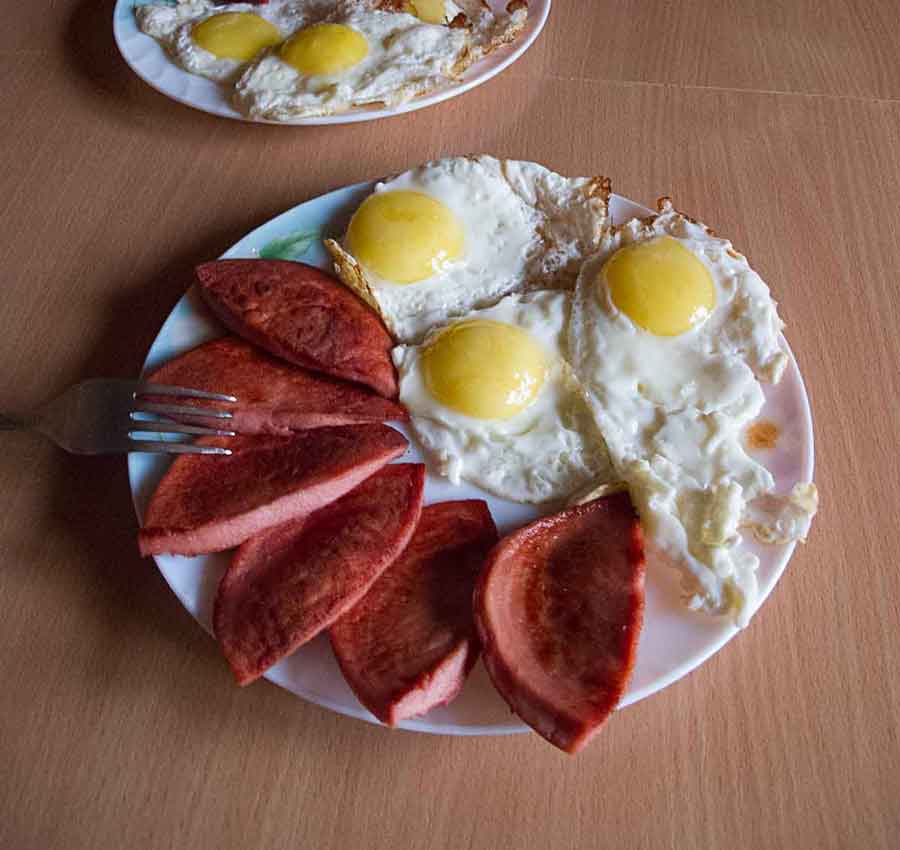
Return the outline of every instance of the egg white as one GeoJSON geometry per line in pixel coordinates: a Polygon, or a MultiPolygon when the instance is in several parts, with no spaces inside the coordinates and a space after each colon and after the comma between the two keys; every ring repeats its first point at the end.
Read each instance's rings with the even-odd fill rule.
{"type": "Polygon", "coordinates": [[[612,473],[602,437],[593,420],[580,388],[564,359],[565,331],[572,295],[561,292],[539,292],[526,295],[510,295],[491,308],[470,312],[464,319],[484,319],[512,325],[527,331],[546,353],[548,365],[545,381],[533,403],[511,418],[484,420],[465,415],[442,404],[429,393],[422,367],[422,352],[442,328],[433,329],[422,345],[397,346],[392,354],[400,376],[400,400],[410,412],[412,429],[425,450],[433,469],[457,485],[462,478],[497,496],[517,502],[542,503],[565,499],[592,482],[610,479],[612,473]]]}
{"type": "Polygon", "coordinates": [[[510,293],[555,288],[572,288],[583,259],[597,250],[609,224],[607,209],[609,185],[603,178],[566,178],[536,163],[499,159],[483,156],[449,158],[429,163],[378,184],[375,193],[404,189],[424,193],[443,203],[464,226],[466,249],[461,259],[442,265],[432,277],[412,284],[397,284],[383,279],[357,261],[348,250],[345,242],[326,241],[340,278],[378,311],[397,341],[418,342],[430,328],[478,308],[488,307],[510,293]]]}
{"type": "MultiPolygon", "coordinates": [[[[470,36],[470,46],[464,59],[464,66],[472,64],[500,47],[513,41],[520,33],[526,24],[528,16],[528,3],[524,0],[510,0],[506,3],[486,0],[443,0],[443,23],[456,27],[466,27],[470,36]]],[[[415,0],[374,0],[375,7],[385,11],[414,13],[416,6],[415,0]]]]}
{"type": "Polygon", "coordinates": [[[496,10],[497,3],[489,4],[480,0],[457,0],[453,4],[465,17],[471,38],[469,62],[475,62],[502,46],[511,42],[519,35],[527,22],[528,10],[527,3],[522,0],[510,0],[502,9],[496,10]]]}
{"type": "Polygon", "coordinates": [[[741,548],[740,526],[749,524],[768,537],[789,530],[802,537],[814,509],[799,511],[797,500],[780,499],[791,522],[779,521],[771,511],[775,482],[769,470],[748,455],[743,444],[744,428],[758,416],[765,401],[760,382],[778,382],[788,361],[778,339],[782,324],[767,286],[727,240],[716,238],[706,227],[678,213],[669,201],[662,201],[659,215],[647,220],[633,220],[605,235],[599,253],[585,264],[578,280],[567,340],[572,364],[584,387],[617,473],[628,485],[649,538],[682,569],[688,605],[717,613],[730,613],[740,625],[746,622],[756,605],[758,558],[741,548]],[[704,322],[677,337],[659,337],[634,324],[613,302],[601,271],[606,260],[620,247],[664,236],[674,237],[704,263],[715,285],[716,307],[704,322]],[[748,508],[764,496],[770,501],[768,513],[748,508]]]}

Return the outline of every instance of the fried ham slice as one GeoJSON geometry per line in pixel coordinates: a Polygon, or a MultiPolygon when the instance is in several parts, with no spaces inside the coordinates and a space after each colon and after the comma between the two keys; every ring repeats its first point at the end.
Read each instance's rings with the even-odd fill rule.
{"type": "Polygon", "coordinates": [[[196,405],[232,413],[232,418],[224,422],[220,419],[196,416],[178,416],[180,420],[202,425],[226,428],[242,434],[289,434],[294,431],[329,426],[408,420],[408,414],[403,406],[361,386],[312,372],[286,362],[235,336],[226,336],[201,345],[166,363],[146,378],[149,382],[233,395],[238,399],[237,403],[155,396],[151,400],[182,405],[196,405]]]}
{"type": "Polygon", "coordinates": [[[197,555],[230,549],[262,531],[295,518],[305,516],[339,498],[405,451],[409,442],[398,432],[382,424],[322,428],[300,432],[287,437],[273,436],[206,438],[201,443],[227,447],[233,452],[230,456],[181,455],[173,462],[159,484],[151,500],[138,538],[142,555],[162,554],[197,555]]]}
{"type": "Polygon", "coordinates": [[[643,614],[645,561],[642,532],[628,494],[623,492],[597,499],[534,522],[503,539],[490,553],[474,594],[475,617],[486,667],[497,689],[517,715],[552,744],[571,754],[581,749],[599,729],[622,698],[634,663],[643,614]]]}
{"type": "Polygon", "coordinates": [[[389,356],[393,342],[379,316],[337,280],[316,267],[291,261],[241,259],[209,262],[195,268],[195,277],[202,296],[215,315],[233,332],[276,356],[301,367],[368,386],[387,398],[396,398],[398,391],[396,372],[389,356]]]}
{"type": "Polygon", "coordinates": [[[379,471],[345,496],[309,516],[292,521],[253,537],[238,549],[218,588],[213,613],[214,632],[239,685],[246,685],[329,626],[360,601],[383,572],[393,563],[409,542],[421,512],[425,467],[417,464],[392,464],[379,471]]]}
{"type": "Polygon", "coordinates": [[[424,508],[412,538],[402,555],[388,568],[359,602],[333,625],[328,633],[344,677],[362,704],[381,721],[391,726],[452,700],[459,693],[480,652],[472,611],[472,593],[487,554],[497,540],[497,532],[487,504],[482,500],[437,502],[424,508]]]}

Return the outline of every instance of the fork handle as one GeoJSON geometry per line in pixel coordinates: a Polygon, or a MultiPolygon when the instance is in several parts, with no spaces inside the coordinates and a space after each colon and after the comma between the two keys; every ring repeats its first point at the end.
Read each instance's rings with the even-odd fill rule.
{"type": "Polygon", "coordinates": [[[14,417],[7,414],[0,413],[0,431],[20,430],[24,430],[28,428],[29,424],[25,419],[18,417],[14,417]]]}

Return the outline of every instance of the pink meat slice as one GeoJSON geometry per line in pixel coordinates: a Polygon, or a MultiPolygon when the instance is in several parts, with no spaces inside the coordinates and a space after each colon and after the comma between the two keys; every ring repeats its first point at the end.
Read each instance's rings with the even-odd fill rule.
{"type": "Polygon", "coordinates": [[[254,537],[239,548],[219,586],[214,606],[213,629],[239,685],[246,685],[329,626],[355,604],[406,547],[420,515],[424,485],[424,465],[392,463],[340,499],[306,518],[292,521],[254,537]]]}
{"type": "Polygon", "coordinates": [[[405,551],[375,583],[362,600],[332,626],[329,633],[332,645],[346,680],[363,705],[381,721],[391,726],[450,701],[458,694],[480,651],[472,611],[472,593],[488,552],[497,540],[497,532],[486,502],[479,500],[441,502],[425,507],[412,538],[405,551]]]}
{"type": "Polygon", "coordinates": [[[305,368],[366,385],[385,397],[396,398],[398,391],[396,375],[390,356],[393,341],[379,317],[339,281],[317,268],[300,262],[261,260],[223,260],[202,264],[195,269],[195,276],[206,302],[219,319],[235,333],[278,357],[305,368]]]}
{"type": "Polygon", "coordinates": [[[289,434],[293,431],[338,425],[407,420],[408,414],[403,406],[387,399],[364,387],[310,372],[274,357],[253,345],[234,336],[227,336],[204,344],[166,363],[146,379],[151,382],[233,395],[239,400],[237,404],[203,400],[194,402],[172,397],[153,398],[164,403],[196,404],[233,413],[226,424],[222,420],[191,416],[179,417],[185,421],[210,426],[222,427],[244,434],[289,434]]]}
{"type": "Polygon", "coordinates": [[[174,461],[160,482],[152,498],[138,540],[142,555],[162,554],[194,555],[226,550],[271,527],[311,513],[338,498],[404,452],[408,443],[400,433],[382,424],[321,428],[285,436],[205,438],[205,444],[226,446],[234,452],[229,456],[183,455],[174,461]]]}
{"type": "Polygon", "coordinates": [[[490,554],[475,591],[475,617],[486,667],[498,691],[521,718],[552,744],[572,754],[584,746],[614,709],[623,694],[633,667],[642,620],[645,558],[641,528],[627,493],[617,493],[536,521],[502,540],[490,554]]]}

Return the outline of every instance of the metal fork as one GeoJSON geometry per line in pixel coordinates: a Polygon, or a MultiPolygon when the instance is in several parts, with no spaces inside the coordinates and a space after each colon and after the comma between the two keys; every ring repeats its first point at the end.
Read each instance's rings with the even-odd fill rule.
{"type": "Polygon", "coordinates": [[[232,454],[228,448],[148,438],[151,434],[167,434],[221,436],[235,436],[233,431],[184,424],[149,417],[168,417],[180,415],[219,419],[226,425],[233,413],[208,407],[150,402],[141,398],[150,395],[236,403],[234,396],[178,387],[125,380],[91,379],[73,386],[57,398],[28,415],[16,416],[0,413],[0,430],[31,430],[41,433],[69,452],[79,454],[96,454],[126,452],[149,452],[227,455],[232,454]]]}

